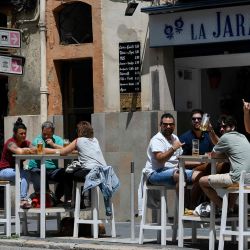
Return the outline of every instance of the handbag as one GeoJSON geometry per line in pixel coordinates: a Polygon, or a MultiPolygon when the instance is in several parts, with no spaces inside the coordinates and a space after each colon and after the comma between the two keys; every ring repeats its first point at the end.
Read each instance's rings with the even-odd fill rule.
{"type": "Polygon", "coordinates": [[[70,164],[67,165],[65,172],[68,173],[72,173],[82,168],[81,163],[77,160],[72,161],[70,164]]]}

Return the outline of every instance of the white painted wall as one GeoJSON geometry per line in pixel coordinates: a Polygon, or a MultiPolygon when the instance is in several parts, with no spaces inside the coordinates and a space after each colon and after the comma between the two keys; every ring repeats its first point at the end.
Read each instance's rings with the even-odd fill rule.
{"type": "Polygon", "coordinates": [[[119,42],[128,42],[141,41],[141,52],[143,49],[144,44],[147,37],[146,32],[148,20],[148,16],[140,12],[140,3],[133,16],[125,16],[125,10],[127,6],[126,1],[118,1],[104,0],[102,2],[103,34],[104,65],[104,75],[105,97],[105,112],[115,112],[120,111],[119,76],[119,42]]]}
{"type": "Polygon", "coordinates": [[[201,109],[201,73],[199,69],[195,69],[184,67],[176,67],[175,74],[175,108],[177,111],[186,112],[190,112],[192,109],[197,108],[201,109]]]}
{"type": "Polygon", "coordinates": [[[140,41],[141,45],[142,71],[141,78],[142,94],[141,92],[142,102],[142,110],[152,110],[152,78],[150,73],[155,70],[159,70],[160,81],[159,92],[161,96],[160,106],[159,109],[173,109],[172,100],[169,95],[167,80],[167,76],[165,72],[164,63],[164,58],[163,54],[165,49],[161,48],[157,51],[149,47],[148,28],[148,14],[141,13],[140,9],[146,6],[150,6],[151,2],[138,1],[139,4],[136,10],[132,16],[125,16],[125,10],[128,4],[123,0],[118,1],[110,0],[102,0],[103,37],[104,65],[105,106],[105,112],[120,112],[119,72],[119,42],[127,42],[140,41]]]}

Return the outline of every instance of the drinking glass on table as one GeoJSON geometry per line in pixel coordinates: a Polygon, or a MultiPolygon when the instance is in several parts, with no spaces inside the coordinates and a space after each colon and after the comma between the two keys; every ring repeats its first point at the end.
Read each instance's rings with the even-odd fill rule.
{"type": "Polygon", "coordinates": [[[43,142],[42,141],[38,141],[37,146],[37,154],[43,154],[43,142]]]}
{"type": "Polygon", "coordinates": [[[199,156],[199,140],[197,139],[193,139],[192,142],[192,156],[199,156]]]}

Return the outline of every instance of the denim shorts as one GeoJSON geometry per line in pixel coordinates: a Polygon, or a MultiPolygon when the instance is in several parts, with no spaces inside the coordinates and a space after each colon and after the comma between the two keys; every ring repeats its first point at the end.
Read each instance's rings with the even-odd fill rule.
{"type": "MultiPolygon", "coordinates": [[[[173,177],[175,172],[177,172],[180,170],[177,168],[170,168],[168,169],[162,169],[156,170],[149,176],[148,180],[150,184],[157,185],[163,185],[167,186],[170,185],[174,185],[176,184],[173,177]]],[[[186,168],[185,173],[185,179],[187,183],[191,183],[192,182],[192,178],[193,170],[187,170],[186,168]]]]}

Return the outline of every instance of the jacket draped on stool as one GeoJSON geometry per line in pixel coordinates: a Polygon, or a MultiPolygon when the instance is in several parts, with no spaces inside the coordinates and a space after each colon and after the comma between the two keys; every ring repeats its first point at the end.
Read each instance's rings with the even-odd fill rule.
{"type": "Polygon", "coordinates": [[[117,176],[114,171],[112,166],[96,166],[90,170],[85,179],[83,191],[83,193],[88,190],[94,187],[99,186],[102,193],[104,197],[111,198],[113,194],[114,193],[118,190],[120,186],[120,182],[117,176]]]}

